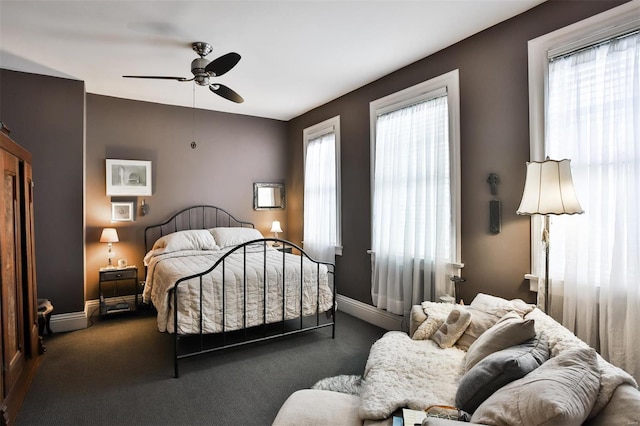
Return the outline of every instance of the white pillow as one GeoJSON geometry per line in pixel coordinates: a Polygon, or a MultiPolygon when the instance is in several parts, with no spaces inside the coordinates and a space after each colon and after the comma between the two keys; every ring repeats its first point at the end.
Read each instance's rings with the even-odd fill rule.
{"type": "Polygon", "coordinates": [[[532,311],[535,307],[535,305],[529,304],[520,299],[516,299],[508,300],[498,297],[482,293],[478,293],[471,303],[470,306],[474,308],[488,313],[492,313],[501,317],[508,312],[513,311],[517,312],[521,317],[532,311]]]}
{"type": "Polygon", "coordinates": [[[185,250],[218,250],[219,248],[212,234],[206,229],[200,230],[187,230],[175,232],[162,237],[155,242],[152,250],[164,249],[164,253],[185,250]]]}
{"type": "Polygon", "coordinates": [[[448,303],[442,303],[426,301],[421,303],[421,308],[427,318],[418,326],[412,336],[413,340],[427,340],[438,330],[447,318],[450,313],[456,306],[456,305],[448,303]]]}
{"type": "Polygon", "coordinates": [[[436,332],[430,338],[434,341],[443,349],[452,347],[454,344],[462,335],[471,322],[471,313],[461,306],[456,306],[449,315],[446,320],[436,332]]]}
{"type": "Polygon", "coordinates": [[[264,238],[264,237],[256,228],[230,227],[217,227],[209,230],[215,240],[220,247],[221,248],[238,245],[249,241],[264,238]]]}

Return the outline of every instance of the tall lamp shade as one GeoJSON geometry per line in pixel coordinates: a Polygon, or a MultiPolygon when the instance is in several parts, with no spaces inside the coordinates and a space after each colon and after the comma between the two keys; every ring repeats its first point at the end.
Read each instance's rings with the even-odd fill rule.
{"type": "Polygon", "coordinates": [[[558,161],[548,159],[542,162],[528,162],[525,185],[521,202],[516,214],[525,215],[539,214],[544,215],[553,214],[557,215],[568,214],[580,214],[584,212],[579,203],[574,188],[570,166],[570,160],[564,159],[558,161]]]}
{"type": "Polygon", "coordinates": [[[114,256],[112,249],[112,243],[119,242],[118,234],[115,228],[104,228],[101,235],[100,240],[101,243],[108,243],[108,267],[113,267],[112,263],[112,259],[114,256]]]}
{"type": "Polygon", "coordinates": [[[573,183],[569,159],[558,160],[552,160],[548,158],[542,162],[527,162],[526,179],[522,199],[517,211],[519,215],[545,215],[543,235],[542,239],[545,250],[544,306],[545,312],[549,313],[549,219],[549,215],[580,214],[584,212],[578,200],[573,183]]]}

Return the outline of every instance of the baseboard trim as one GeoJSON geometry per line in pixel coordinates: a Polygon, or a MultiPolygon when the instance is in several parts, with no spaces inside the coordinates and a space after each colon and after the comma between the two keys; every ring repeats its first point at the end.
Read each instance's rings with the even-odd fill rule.
{"type": "MultiPolygon", "coordinates": [[[[370,323],[387,330],[402,330],[403,317],[378,309],[375,307],[351,298],[338,294],[336,298],[339,310],[362,320],[370,323]]],[[[90,300],[85,303],[84,312],[77,312],[52,315],[50,326],[53,332],[62,332],[73,331],[87,328],[88,319],[99,307],[99,300],[90,300]]],[[[113,301],[120,301],[123,299],[130,304],[134,304],[134,296],[130,295],[113,299],[113,301]]],[[[111,302],[111,299],[106,299],[107,303],[111,302]]]]}
{"type": "Polygon", "coordinates": [[[337,293],[336,298],[338,306],[338,310],[341,311],[387,330],[402,330],[403,317],[379,309],[375,307],[351,298],[338,294],[337,293]]]}
{"type": "MultiPolygon", "coordinates": [[[[50,323],[51,329],[53,333],[73,331],[87,328],[88,324],[88,320],[95,312],[99,307],[99,300],[90,300],[85,302],[84,312],[77,312],[58,314],[53,314],[50,323]]],[[[106,303],[118,302],[123,300],[132,305],[135,303],[135,299],[134,295],[127,295],[121,297],[104,299],[106,303]]]]}
{"type": "Polygon", "coordinates": [[[54,314],[52,315],[50,323],[51,330],[55,333],[73,331],[83,329],[87,327],[87,317],[85,312],[72,312],[74,313],[54,314]]]}

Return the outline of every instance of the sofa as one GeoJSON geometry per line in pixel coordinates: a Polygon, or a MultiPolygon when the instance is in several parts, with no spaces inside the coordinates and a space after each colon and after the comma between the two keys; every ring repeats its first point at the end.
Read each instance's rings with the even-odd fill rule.
{"type": "MultiPolygon", "coordinates": [[[[393,419],[403,407],[421,411],[434,406],[428,412],[437,414],[442,406],[457,408],[445,412],[466,415],[473,425],[640,425],[640,394],[637,383],[631,375],[609,363],[567,329],[537,308],[518,299],[508,300],[481,293],[467,306],[445,303],[425,302],[412,308],[408,332],[390,331],[373,344],[362,376],[343,377],[337,382],[331,378],[319,382],[310,389],[297,390],[285,401],[273,422],[275,426],[302,425],[395,425],[393,419]]],[[[433,416],[424,419],[422,425],[462,424],[457,421],[433,416]]]]}

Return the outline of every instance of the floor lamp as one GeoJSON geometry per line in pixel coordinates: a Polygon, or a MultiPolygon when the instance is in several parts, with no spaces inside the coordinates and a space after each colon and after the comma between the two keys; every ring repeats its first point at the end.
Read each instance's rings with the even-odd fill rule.
{"type": "Polygon", "coordinates": [[[544,215],[544,225],[542,237],[545,252],[544,305],[545,312],[549,314],[549,241],[550,215],[580,214],[584,212],[579,203],[576,195],[571,173],[570,160],[566,159],[556,161],[548,158],[542,162],[527,162],[527,168],[525,185],[521,202],[516,214],[523,215],[544,215]]]}

